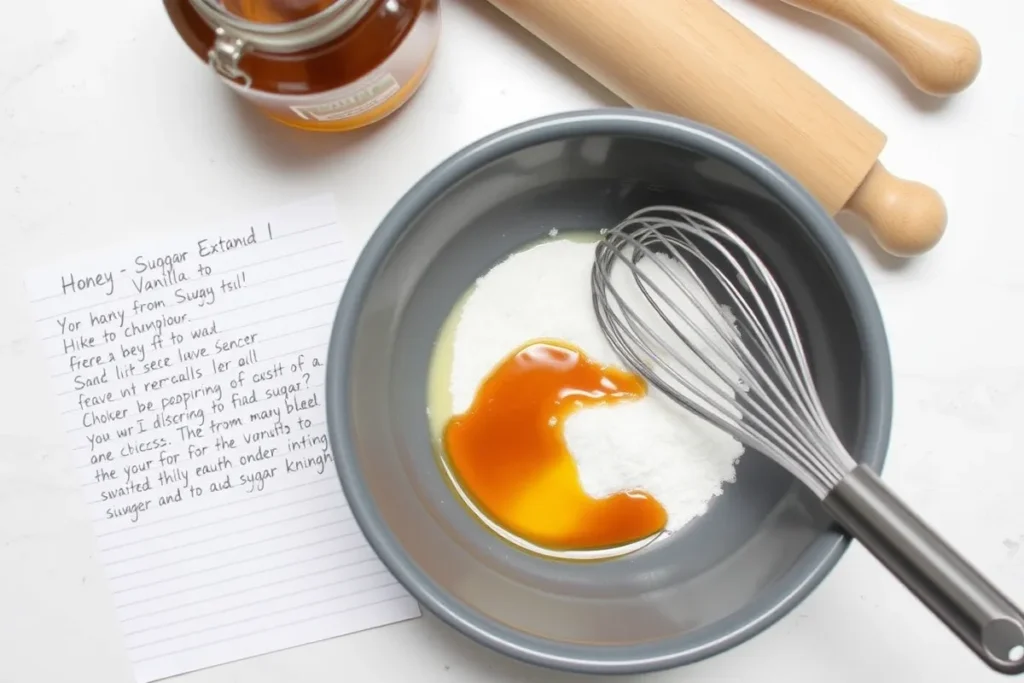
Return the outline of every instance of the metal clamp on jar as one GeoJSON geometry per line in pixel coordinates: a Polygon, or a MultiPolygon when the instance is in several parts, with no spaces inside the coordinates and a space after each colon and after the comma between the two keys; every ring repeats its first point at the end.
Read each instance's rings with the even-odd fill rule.
{"type": "Polygon", "coordinates": [[[377,122],[402,106],[415,92],[427,73],[439,35],[440,21],[437,0],[163,0],[174,26],[192,51],[211,66],[225,83],[276,121],[307,130],[341,131],[355,129],[377,122]]]}

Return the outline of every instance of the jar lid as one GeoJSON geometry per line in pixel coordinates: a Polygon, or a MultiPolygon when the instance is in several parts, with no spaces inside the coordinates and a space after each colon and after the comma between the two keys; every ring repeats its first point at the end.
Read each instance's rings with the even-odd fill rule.
{"type": "Polygon", "coordinates": [[[338,0],[317,13],[292,22],[282,23],[262,23],[249,20],[230,12],[217,0],[189,0],[197,12],[217,33],[219,38],[229,39],[240,43],[243,50],[252,50],[280,54],[293,53],[316,47],[339,36],[359,21],[370,8],[374,0],[338,0]]]}

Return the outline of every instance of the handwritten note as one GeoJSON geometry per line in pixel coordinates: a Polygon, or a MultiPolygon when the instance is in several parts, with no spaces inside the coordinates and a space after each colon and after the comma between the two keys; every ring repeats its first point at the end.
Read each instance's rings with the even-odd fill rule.
{"type": "Polygon", "coordinates": [[[209,666],[418,616],[418,607],[375,556],[353,520],[340,487],[325,430],[324,398],[325,352],[336,307],[357,250],[338,223],[332,199],[325,197],[291,205],[255,218],[178,235],[140,248],[104,252],[31,273],[26,280],[71,444],[74,466],[80,475],[131,660],[142,683],[209,666]]]}

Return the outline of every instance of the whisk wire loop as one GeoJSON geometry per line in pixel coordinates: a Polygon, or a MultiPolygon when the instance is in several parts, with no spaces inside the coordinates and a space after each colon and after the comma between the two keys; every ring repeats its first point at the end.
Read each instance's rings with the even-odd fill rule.
{"type": "MultiPolygon", "coordinates": [[[[749,275],[727,248],[686,215],[689,227],[725,259],[756,306],[756,312],[734,283],[729,280],[686,235],[681,239],[688,244],[688,252],[699,259],[728,295],[728,301],[742,313],[736,319],[754,339],[755,345],[766,358],[775,378],[768,377],[762,364],[752,362],[746,347],[738,337],[730,336],[727,340],[735,348],[741,349],[753,372],[759,376],[766,390],[790,418],[809,420],[830,434],[832,430],[825,420],[823,407],[814,405],[817,397],[795,325],[781,292],[773,279],[763,277],[768,271],[753,251],[727,228],[709,218],[703,218],[729,238],[755,268],[754,272],[768,288],[783,320],[784,327],[791,332],[784,338],[749,275]],[[784,393],[776,382],[781,382],[784,393]]],[[[692,267],[682,259],[685,266],[708,298],[713,297],[692,267]]],[[[680,239],[669,234],[665,238],[665,242],[672,243],[680,239]]],[[[672,227],[672,221],[661,221],[661,227],[672,227]]]]}
{"type": "MultiPolygon", "coordinates": [[[[626,263],[643,295],[678,339],[697,356],[700,361],[729,386],[730,393],[726,394],[712,382],[709,387],[718,399],[728,402],[734,392],[744,391],[751,381],[747,366],[751,365],[748,351],[740,345],[735,349],[747,357],[741,367],[727,354],[721,355],[733,371],[742,376],[738,383],[714,364],[708,356],[684,334],[656,303],[649,290],[653,288],[667,306],[680,316],[685,314],[646,273],[639,269],[640,256],[644,253],[643,244],[632,235],[621,235],[621,239],[640,247],[626,263]]],[[[622,312],[632,331],[637,332],[630,337],[644,346],[641,334],[649,340],[648,347],[655,346],[657,351],[649,361],[642,361],[643,366],[657,365],[673,379],[700,399],[704,405],[695,406],[691,400],[685,407],[707,410],[706,405],[713,400],[664,359],[672,357],[672,344],[656,333],[628,306],[622,312]]],[[[747,423],[766,432],[785,443],[788,447],[797,449],[806,457],[810,456],[812,446],[806,438],[792,438],[773,417],[757,403],[751,403],[755,414],[746,414],[746,423],[736,423],[737,413],[743,417],[742,411],[730,410],[724,417],[716,412],[716,420],[726,420],[743,434],[741,441],[756,448],[765,447],[764,442],[748,429],[747,423]]],[[[695,297],[673,271],[662,260],[653,261],[659,268],[705,316],[720,336],[730,340],[735,337],[734,332],[705,302],[711,302],[710,294],[698,278],[694,282],[706,295],[705,301],[695,297]]],[[[606,284],[619,303],[625,303],[609,279],[598,285],[597,292],[606,284]]],[[[707,346],[715,344],[699,326],[692,329],[707,346]]],[[[664,385],[656,375],[652,380],[665,392],[664,385]]],[[[625,258],[621,249],[609,253],[616,257],[625,258]]],[[[632,348],[625,353],[637,358],[632,348]]],[[[608,272],[605,264],[599,260],[604,273],[608,272]]],[[[688,263],[683,259],[682,264],[692,273],[688,263]]],[[[819,470],[818,463],[813,463],[809,466],[819,470]]]]}
{"type": "MultiPolygon", "coordinates": [[[[708,257],[685,234],[675,237],[669,233],[664,238],[666,243],[673,244],[680,241],[686,244],[688,253],[699,259],[730,297],[730,301],[744,315],[739,318],[745,322],[762,351],[774,367],[786,367],[794,376],[797,372],[791,348],[781,336],[763,300],[747,272],[725,246],[708,235],[709,231],[701,227],[688,213],[683,215],[691,233],[702,238],[728,262],[743,288],[753,300],[758,312],[756,313],[745,297],[738,291],[737,285],[724,276],[722,270],[715,268],[708,257]],[[762,320],[767,323],[774,345],[770,342],[762,320]]],[[[778,377],[789,391],[797,394],[802,399],[809,399],[799,382],[795,387],[788,374],[782,373],[778,377]]],[[[732,244],[743,251],[743,255],[759,265],[756,255],[743,243],[733,239],[732,244]]],[[[680,259],[707,296],[712,296],[692,267],[684,259],[680,259]]],[[[727,339],[734,348],[746,349],[735,337],[727,339]]],[[[802,350],[799,346],[799,337],[790,337],[790,341],[797,343],[796,356],[801,359],[802,350]]],[[[776,288],[771,291],[775,304],[779,303],[782,294],[776,288]]],[[[726,227],[717,224],[718,230],[729,237],[735,237],[726,227]]],[[[663,228],[673,227],[673,221],[661,220],[658,225],[663,228]]],[[[759,365],[753,363],[753,368],[767,381],[759,365]]],[[[771,289],[774,282],[761,280],[771,289]]],[[[803,408],[805,403],[801,400],[798,405],[803,408]]],[[[709,224],[716,223],[707,217],[709,224]]]]}
{"type": "MultiPolygon", "coordinates": [[[[722,415],[713,399],[671,365],[664,362],[665,355],[672,352],[669,344],[627,308],[624,315],[629,326],[625,329],[611,328],[616,339],[612,340],[620,354],[627,356],[633,366],[651,382],[679,403],[710,420],[724,429],[735,428],[737,438],[747,445],[762,450],[778,445],[766,441],[759,436],[758,429],[783,442],[786,446],[799,450],[801,455],[810,457],[805,438],[796,443],[758,403],[751,403],[755,414],[745,414],[746,422],[736,423],[736,413],[722,415]],[[687,400],[683,394],[665,382],[656,372],[650,372],[653,363],[691,394],[695,394],[699,401],[687,400]],[[622,332],[637,344],[651,348],[655,351],[649,359],[641,358],[624,342],[622,332]]],[[[730,398],[712,383],[709,388],[725,401],[730,398]]],[[[818,463],[811,461],[810,467],[820,476],[826,476],[818,463]]],[[[733,385],[732,389],[743,391],[742,387],[733,385]]]]}
{"type": "Polygon", "coordinates": [[[821,498],[855,466],[832,428],[818,396],[795,321],[779,285],[759,257],[731,229],[695,211],[657,205],[637,212],[602,235],[592,272],[593,303],[599,324],[609,341],[623,360],[673,401],[703,417],[738,440],[789,467],[821,498]],[[612,276],[616,265],[625,265],[631,278],[624,280],[612,276]],[[639,295],[627,296],[626,288],[634,288],[639,295]],[[644,306],[656,316],[642,315],[644,306]]]}
{"type": "MultiPolygon", "coordinates": [[[[693,280],[702,291],[706,300],[713,300],[713,296],[689,262],[679,251],[680,247],[701,262],[715,278],[717,282],[728,294],[742,315],[736,320],[748,322],[747,328],[774,367],[789,365],[792,370],[792,361],[788,353],[784,362],[774,345],[768,341],[766,332],[758,317],[738,290],[737,286],[723,275],[685,234],[677,238],[667,234],[664,239],[676,261],[687,269],[693,280]]],[[[785,351],[781,338],[761,299],[746,272],[742,270],[734,257],[721,244],[708,239],[710,246],[718,251],[734,268],[740,278],[741,284],[754,298],[759,310],[770,326],[774,338],[785,351]]],[[[759,364],[753,362],[749,352],[740,339],[738,334],[727,334],[722,336],[735,353],[743,359],[745,367],[755,373],[775,395],[776,399],[783,400],[784,398],[759,364]]],[[[793,384],[787,375],[781,374],[779,378],[789,392],[796,392],[793,384]]],[[[656,231],[660,228],[671,227],[671,222],[664,221],[648,225],[656,231]]],[[[700,237],[707,238],[700,230],[700,226],[690,222],[690,226],[700,237]]],[[[798,402],[796,407],[804,409],[803,402],[798,402]]],[[[748,385],[754,383],[747,377],[748,385]]]]}

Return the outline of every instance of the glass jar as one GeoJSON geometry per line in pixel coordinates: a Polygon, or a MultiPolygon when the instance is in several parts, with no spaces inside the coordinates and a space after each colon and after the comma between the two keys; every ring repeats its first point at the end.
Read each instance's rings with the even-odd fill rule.
{"type": "Polygon", "coordinates": [[[278,122],[302,129],[326,131],[352,130],[377,122],[401,107],[416,91],[426,75],[434,53],[440,27],[438,0],[164,0],[165,7],[177,31],[195,54],[208,63],[227,85],[278,122]]]}

